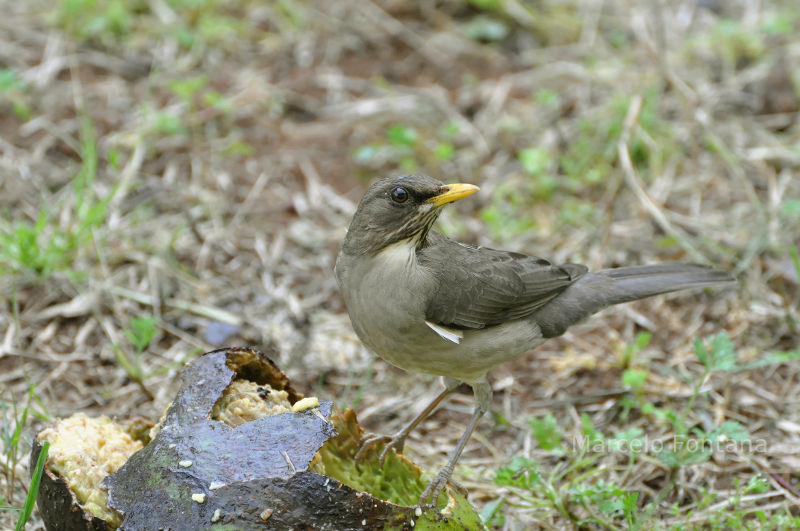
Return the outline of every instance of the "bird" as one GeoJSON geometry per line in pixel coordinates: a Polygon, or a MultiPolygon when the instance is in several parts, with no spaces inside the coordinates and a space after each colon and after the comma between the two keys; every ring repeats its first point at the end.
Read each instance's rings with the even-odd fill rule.
{"type": "Polygon", "coordinates": [[[366,448],[378,443],[386,443],[380,456],[381,464],[389,448],[402,452],[407,435],[423,421],[447,396],[463,383],[472,387],[475,403],[473,413],[451,456],[421,494],[419,505],[436,504],[441,489],[450,481],[455,466],[482,415],[491,407],[492,389],[486,375],[490,370],[526,353],[608,306],[679,290],[728,284],[735,281],[728,273],[703,265],[677,263],[623,267],[590,272],[586,266],[572,263],[556,264],[542,258],[458,242],[431,228],[445,206],[478,192],[478,186],[463,183],[447,184],[427,175],[414,174],[379,178],[371,184],[357,206],[336,260],[334,274],[353,328],[363,345],[387,362],[406,371],[443,377],[444,388],[426,407],[398,432],[391,436],[366,435],[355,458],[357,463],[366,448]]]}

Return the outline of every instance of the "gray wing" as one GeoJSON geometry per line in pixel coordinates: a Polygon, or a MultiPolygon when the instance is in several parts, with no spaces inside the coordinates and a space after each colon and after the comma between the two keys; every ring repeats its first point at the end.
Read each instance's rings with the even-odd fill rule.
{"type": "Polygon", "coordinates": [[[587,267],[576,264],[553,265],[546,260],[521,254],[461,244],[431,231],[429,238],[430,245],[419,252],[418,257],[420,265],[427,267],[435,274],[437,287],[427,306],[426,319],[436,324],[462,329],[479,329],[528,316],[545,304],[586,273],[587,267]]]}

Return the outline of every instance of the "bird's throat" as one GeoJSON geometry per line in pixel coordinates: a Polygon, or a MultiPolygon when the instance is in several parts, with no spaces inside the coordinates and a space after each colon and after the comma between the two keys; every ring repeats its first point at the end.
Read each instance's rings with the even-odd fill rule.
{"type": "Polygon", "coordinates": [[[405,270],[412,267],[416,262],[417,247],[414,241],[407,239],[392,244],[385,247],[376,254],[375,258],[381,262],[383,266],[395,272],[405,270]]]}
{"type": "Polygon", "coordinates": [[[413,218],[411,218],[393,234],[387,240],[391,242],[391,246],[404,242],[408,245],[413,246],[415,250],[419,250],[427,246],[429,233],[440,212],[439,208],[431,208],[430,205],[423,205],[413,218]]]}
{"type": "Polygon", "coordinates": [[[429,204],[423,204],[414,214],[393,227],[377,223],[356,214],[345,239],[343,246],[343,251],[354,256],[376,256],[389,247],[397,245],[411,247],[416,251],[420,250],[428,246],[429,233],[440,213],[441,209],[429,204]]]}

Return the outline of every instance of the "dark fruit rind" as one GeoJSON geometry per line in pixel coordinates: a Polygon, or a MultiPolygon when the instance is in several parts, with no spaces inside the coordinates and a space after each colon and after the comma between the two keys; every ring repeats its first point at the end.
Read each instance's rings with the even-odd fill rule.
{"type": "MultiPolygon", "coordinates": [[[[128,423],[127,431],[147,444],[101,482],[108,490],[109,505],[122,516],[120,529],[347,529],[477,529],[483,526],[463,495],[448,488],[441,495],[439,508],[415,506],[425,484],[420,469],[403,456],[390,453],[383,468],[372,451],[358,468],[352,460],[363,433],[352,410],[331,416],[332,404],[309,399],[300,404],[302,397],[278,368],[260,352],[240,347],[208,352],[185,367],[181,374],[181,387],[149,441],[142,423],[128,423]],[[236,412],[223,411],[226,407],[238,408],[236,412]],[[244,411],[253,404],[264,407],[244,411]],[[270,404],[259,404],[258,396],[270,404]]],[[[47,529],[113,530],[107,522],[88,514],[69,489],[69,484],[46,468],[38,501],[47,529]]]]}

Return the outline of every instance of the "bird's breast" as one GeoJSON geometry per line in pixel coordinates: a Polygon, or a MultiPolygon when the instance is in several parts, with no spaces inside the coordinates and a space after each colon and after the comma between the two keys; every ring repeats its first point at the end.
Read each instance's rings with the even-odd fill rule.
{"type": "Polygon", "coordinates": [[[541,334],[535,324],[518,321],[479,330],[465,330],[459,344],[444,338],[425,323],[427,305],[436,292],[436,281],[432,272],[418,263],[413,249],[397,245],[370,257],[342,254],[338,257],[335,272],[354,329],[364,345],[389,363],[409,371],[451,376],[466,382],[478,381],[489,369],[517,356],[541,343],[541,334]]]}
{"type": "Polygon", "coordinates": [[[374,256],[351,256],[339,254],[335,271],[338,283],[354,328],[364,344],[380,356],[390,361],[393,353],[422,331],[431,332],[424,322],[427,304],[434,286],[434,276],[417,262],[415,249],[413,245],[403,242],[389,246],[374,256]]]}

